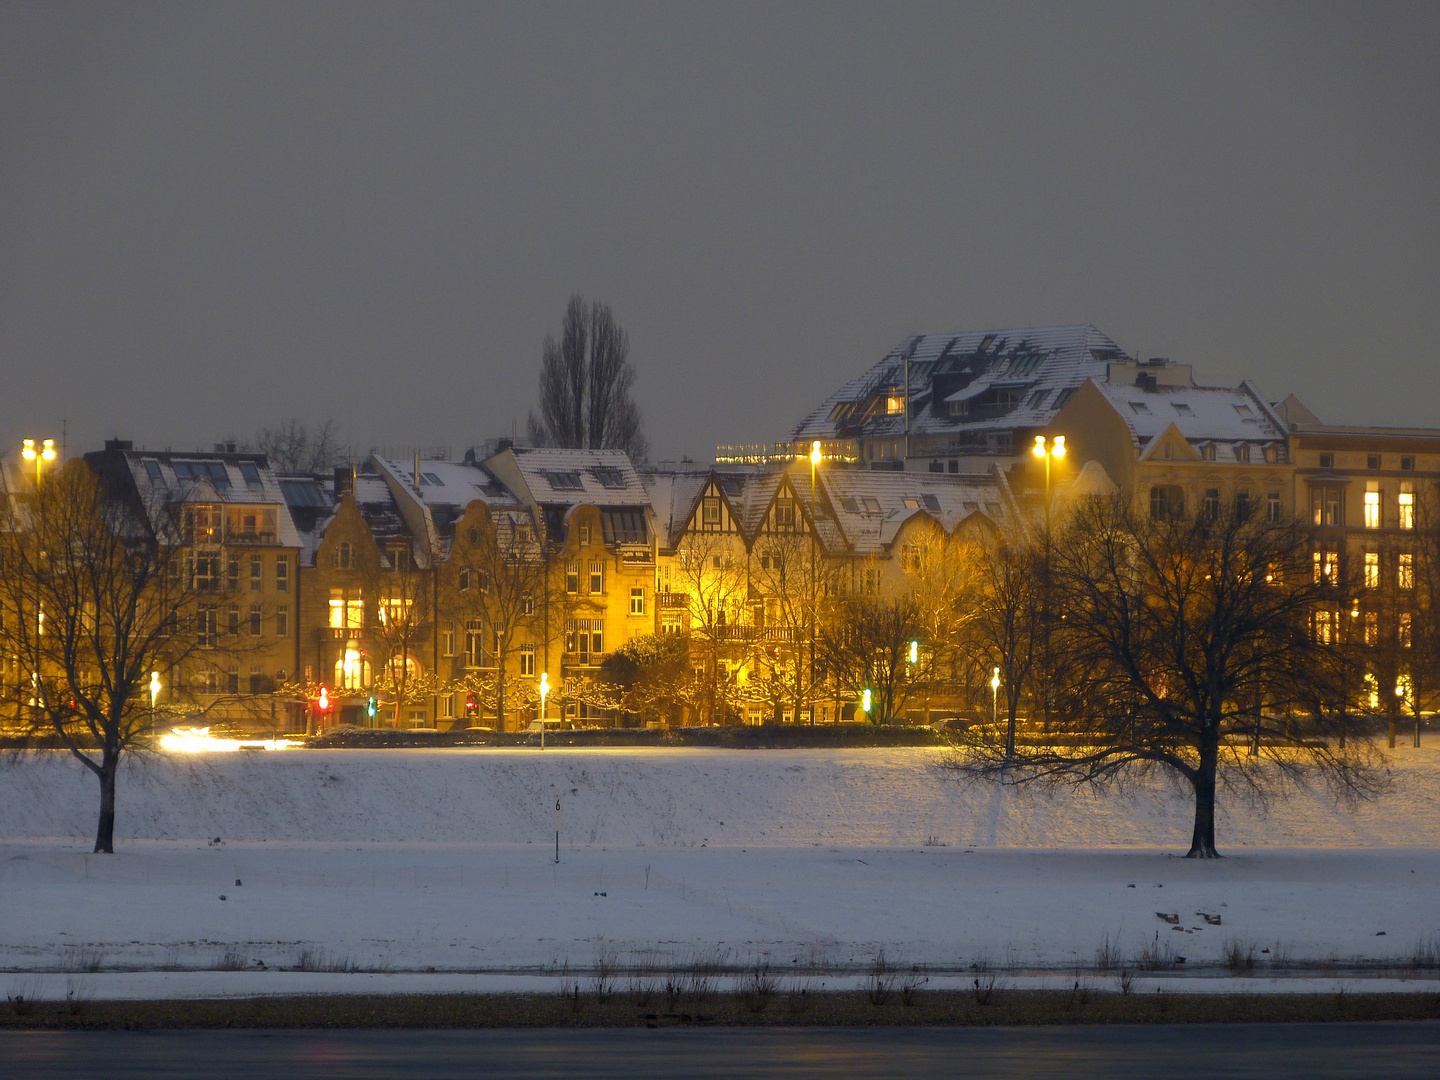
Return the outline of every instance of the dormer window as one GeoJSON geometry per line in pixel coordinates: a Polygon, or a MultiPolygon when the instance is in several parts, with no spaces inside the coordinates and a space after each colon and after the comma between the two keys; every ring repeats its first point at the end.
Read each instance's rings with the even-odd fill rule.
{"type": "Polygon", "coordinates": [[[1249,463],[1251,459],[1251,449],[1249,443],[1239,443],[1234,446],[1234,455],[1237,462],[1249,463]]]}
{"type": "Polygon", "coordinates": [[[242,461],[237,464],[242,477],[248,487],[257,489],[262,486],[262,480],[257,466],[254,462],[242,461]]]}
{"type": "Polygon", "coordinates": [[[166,486],[161,468],[159,462],[151,459],[146,459],[143,464],[151,487],[162,488],[166,486]]]}
{"type": "Polygon", "coordinates": [[[887,415],[897,415],[905,412],[905,403],[902,394],[898,391],[891,391],[886,398],[885,405],[887,415]]]}
{"type": "Polygon", "coordinates": [[[952,417],[963,417],[968,415],[969,409],[969,401],[956,401],[948,403],[948,414],[952,417]]]}
{"type": "Polygon", "coordinates": [[[1201,456],[1204,461],[1216,461],[1216,446],[1212,443],[1206,443],[1201,448],[1201,456]]]}

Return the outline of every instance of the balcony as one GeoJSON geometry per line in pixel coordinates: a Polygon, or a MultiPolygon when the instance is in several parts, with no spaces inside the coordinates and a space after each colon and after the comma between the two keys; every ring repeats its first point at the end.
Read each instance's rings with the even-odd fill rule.
{"type": "Polygon", "coordinates": [[[690,594],[686,592],[659,592],[657,596],[657,601],[661,610],[688,609],[690,605],[690,594]]]}

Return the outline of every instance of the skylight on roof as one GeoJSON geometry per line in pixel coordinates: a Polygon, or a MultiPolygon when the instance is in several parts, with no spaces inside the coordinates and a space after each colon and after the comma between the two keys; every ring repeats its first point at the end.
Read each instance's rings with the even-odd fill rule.
{"type": "Polygon", "coordinates": [[[592,471],[596,478],[602,486],[608,489],[625,489],[626,481],[622,471],[615,468],[597,468],[592,471]]]}
{"type": "Polygon", "coordinates": [[[1075,392],[1075,388],[1065,388],[1060,390],[1052,404],[1052,408],[1059,409],[1064,406],[1075,392]]]}
{"type": "Polygon", "coordinates": [[[1137,414],[1149,414],[1150,410],[1148,404],[1144,402],[1131,401],[1129,404],[1130,408],[1137,414]]]}
{"type": "Polygon", "coordinates": [[[242,461],[238,463],[239,472],[249,488],[258,488],[262,486],[262,480],[257,465],[253,462],[242,461]]]}
{"type": "Polygon", "coordinates": [[[578,470],[571,472],[546,472],[544,475],[552,489],[560,491],[583,491],[583,484],[578,470]]]}
{"type": "Polygon", "coordinates": [[[941,510],[938,498],[932,494],[924,494],[923,499],[925,507],[929,510],[937,513],[941,510]]]}
{"type": "Polygon", "coordinates": [[[881,512],[881,507],[877,498],[867,496],[862,498],[863,504],[866,512],[873,513],[877,513],[881,512]]]}
{"type": "Polygon", "coordinates": [[[1243,418],[1252,418],[1254,414],[1250,407],[1245,404],[1235,404],[1233,407],[1239,416],[1243,418]]]}
{"type": "Polygon", "coordinates": [[[1040,408],[1049,394],[1050,389],[1042,389],[1036,391],[1031,397],[1027,407],[1034,408],[1040,408]]]}
{"type": "Polygon", "coordinates": [[[1178,415],[1192,415],[1192,410],[1189,404],[1181,402],[1171,402],[1171,405],[1178,415]]]}
{"type": "Polygon", "coordinates": [[[842,496],[841,501],[842,506],[847,512],[855,513],[859,513],[859,506],[856,499],[851,496],[842,496]]]}

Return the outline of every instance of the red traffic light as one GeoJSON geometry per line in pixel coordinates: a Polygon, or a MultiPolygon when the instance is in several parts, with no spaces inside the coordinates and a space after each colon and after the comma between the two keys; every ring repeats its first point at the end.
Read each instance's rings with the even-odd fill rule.
{"type": "Polygon", "coordinates": [[[475,712],[478,707],[474,692],[467,692],[465,706],[466,714],[475,712]]]}
{"type": "Polygon", "coordinates": [[[326,687],[321,686],[316,704],[317,710],[321,712],[328,711],[331,706],[326,687]]]}

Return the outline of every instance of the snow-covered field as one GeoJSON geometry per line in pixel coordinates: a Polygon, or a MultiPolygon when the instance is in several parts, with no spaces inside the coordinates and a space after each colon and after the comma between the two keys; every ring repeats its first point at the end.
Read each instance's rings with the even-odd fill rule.
{"type": "Polygon", "coordinates": [[[973,966],[1063,972],[1094,965],[1105,952],[1133,967],[1145,952],[1184,956],[1191,978],[1220,975],[1226,951],[1255,949],[1254,976],[1283,989],[1290,966],[1400,961],[1440,938],[1440,745],[1389,752],[1390,789],[1376,802],[1345,809],[1318,793],[1298,792],[1263,811],[1226,801],[1219,817],[1220,863],[1186,862],[1190,808],[1184,794],[1157,783],[1106,797],[958,785],[937,768],[934,750],[540,750],[298,751],[136,761],[121,780],[117,856],[89,855],[97,785],[60,753],[0,766],[0,973],[0,990],[58,993],[80,980],[93,996],[559,987],[558,969],[591,968],[602,955],[624,963],[754,962],[832,980],[865,969],[882,947],[893,961],[925,965],[933,979],[958,978],[973,966]],[[554,864],[554,803],[563,803],[561,863],[554,864]]]}

